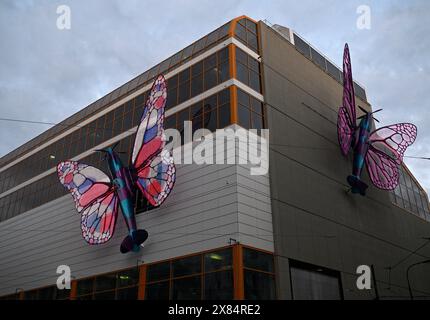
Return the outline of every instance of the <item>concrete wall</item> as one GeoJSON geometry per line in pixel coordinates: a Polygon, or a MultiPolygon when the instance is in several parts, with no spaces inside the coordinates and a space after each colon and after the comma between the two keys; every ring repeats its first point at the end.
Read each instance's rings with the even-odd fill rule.
{"type": "Polygon", "coordinates": [[[49,203],[8,220],[0,224],[0,295],[14,293],[18,287],[26,290],[57,283],[56,267],[62,264],[69,265],[75,278],[79,278],[134,266],[141,260],[147,263],[219,247],[227,245],[230,238],[260,249],[273,251],[273,237],[269,181],[268,176],[250,176],[249,165],[177,165],[177,180],[173,192],[161,207],[138,215],[137,220],[138,226],[147,229],[150,235],[143,249],[138,253],[121,254],[118,249],[127,232],[123,217],[119,215],[115,235],[108,243],[98,246],[89,246],[82,238],[80,232],[80,216],[75,210],[71,196],[67,195],[49,203]]]}
{"type": "MultiPolygon", "coordinates": [[[[343,158],[338,147],[336,126],[337,109],[341,102],[342,86],[296,50],[294,46],[264,24],[260,23],[260,43],[263,63],[264,93],[267,105],[267,119],[270,130],[270,174],[277,274],[278,298],[291,299],[288,258],[295,259],[340,271],[342,275],[343,292],[346,299],[372,299],[375,295],[375,291],[359,291],[356,287],[356,269],[359,264],[375,265],[379,294],[386,296],[407,297],[406,267],[413,263],[430,257],[430,242],[421,237],[430,237],[430,224],[416,216],[392,205],[388,193],[374,188],[365,176],[365,181],[370,185],[367,196],[363,197],[346,193],[348,188],[346,177],[352,171],[352,160],[343,158]],[[404,258],[407,258],[391,271],[391,280],[387,267],[392,266],[404,258]],[[416,254],[410,253],[427,242],[416,254]]],[[[411,273],[411,282],[416,294],[430,296],[430,265],[415,267],[411,273]]],[[[371,107],[357,98],[358,104],[364,107],[371,107]]]]}

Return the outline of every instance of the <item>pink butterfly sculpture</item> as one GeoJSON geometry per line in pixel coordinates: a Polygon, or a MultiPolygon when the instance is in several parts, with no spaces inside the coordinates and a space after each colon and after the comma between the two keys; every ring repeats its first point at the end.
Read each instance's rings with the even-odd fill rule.
{"type": "Polygon", "coordinates": [[[98,151],[105,152],[112,178],[97,168],[74,161],[65,161],[58,164],[57,169],[59,180],[72,195],[78,212],[81,213],[81,228],[84,239],[90,244],[101,244],[107,242],[114,234],[118,211],[119,206],[128,228],[128,234],[122,242],[120,249],[122,253],[139,250],[140,246],[148,237],[147,230],[137,229],[135,214],[135,195],[138,187],[152,206],[158,206],[162,204],[173,188],[176,177],[176,170],[171,153],[164,149],[165,143],[163,124],[165,107],[167,95],[167,87],[165,78],[160,74],[155,81],[145,106],[141,120],[136,133],[130,166],[125,168],[113,147],[98,151]]]}
{"type": "Polygon", "coordinates": [[[357,119],[361,119],[357,127],[355,96],[353,83],[350,57],[348,45],[345,44],[343,60],[343,105],[339,108],[337,126],[338,138],[341,151],[344,156],[347,156],[351,149],[353,152],[353,172],[347,179],[353,193],[359,193],[364,196],[368,185],[362,181],[360,177],[365,163],[371,181],[378,188],[386,190],[392,190],[398,185],[399,179],[399,166],[402,162],[405,151],[415,141],[417,134],[417,127],[409,123],[403,123],[386,126],[372,131],[373,120],[380,122],[373,118],[373,114],[381,109],[372,112],[368,112],[359,106],[359,107],[365,114],[357,119]]]}

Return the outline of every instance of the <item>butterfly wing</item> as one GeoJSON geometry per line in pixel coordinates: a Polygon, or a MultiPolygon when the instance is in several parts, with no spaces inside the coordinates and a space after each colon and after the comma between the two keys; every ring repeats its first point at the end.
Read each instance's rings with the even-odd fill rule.
{"type": "Polygon", "coordinates": [[[365,159],[367,169],[371,180],[374,185],[379,188],[385,190],[393,190],[398,185],[399,179],[399,172],[398,167],[400,163],[386,154],[380,151],[373,146],[369,146],[365,159]]]}
{"type": "Polygon", "coordinates": [[[338,138],[342,154],[346,156],[348,153],[351,147],[355,133],[356,127],[356,113],[355,98],[350,57],[348,45],[345,44],[343,60],[343,96],[342,105],[339,109],[337,122],[338,138]]]}
{"type": "Polygon", "coordinates": [[[173,158],[167,150],[163,150],[160,154],[153,158],[151,162],[141,170],[138,173],[138,178],[137,180],[139,188],[148,200],[151,205],[158,206],[162,204],[172,190],[176,177],[176,169],[173,160],[173,158]]]}
{"type": "Polygon", "coordinates": [[[399,177],[399,173],[398,166],[402,163],[404,153],[408,147],[415,141],[417,134],[417,129],[415,125],[408,123],[401,123],[380,128],[372,132],[369,137],[369,149],[366,155],[366,164],[372,183],[378,188],[386,190],[392,190],[398,185],[399,177]]]}
{"type": "Polygon", "coordinates": [[[91,244],[99,244],[107,242],[113,235],[117,218],[118,208],[118,200],[113,186],[108,176],[97,168],[74,161],[66,161],[58,164],[57,169],[58,178],[65,188],[71,193],[74,200],[77,211],[81,213],[81,224],[82,234],[85,240],[91,244]]]}
{"type": "Polygon", "coordinates": [[[410,123],[400,123],[396,124],[387,126],[378,129],[372,132],[369,137],[369,143],[373,145],[377,149],[388,154],[392,158],[396,160],[401,162],[403,160],[403,156],[407,148],[408,147],[413,144],[416,139],[417,135],[417,127],[410,123]]]}
{"type": "Polygon", "coordinates": [[[160,74],[155,81],[147,101],[145,107],[141,122],[137,130],[132,157],[132,165],[135,170],[137,175],[136,182],[139,188],[148,200],[152,206],[159,206],[168,196],[174,184],[176,169],[170,152],[163,150],[165,143],[164,131],[163,127],[165,106],[167,98],[167,85],[164,77],[160,74]]]}

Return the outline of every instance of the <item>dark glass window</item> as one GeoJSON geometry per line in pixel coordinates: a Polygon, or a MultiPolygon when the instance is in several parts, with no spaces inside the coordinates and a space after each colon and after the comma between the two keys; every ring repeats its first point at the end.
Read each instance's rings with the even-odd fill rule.
{"type": "Polygon", "coordinates": [[[261,92],[260,79],[260,71],[259,62],[247,54],[242,50],[236,46],[236,76],[238,80],[245,84],[249,86],[257,92],[261,92]]]}
{"type": "Polygon", "coordinates": [[[24,293],[24,299],[27,300],[37,300],[38,296],[38,290],[30,290],[32,291],[28,291],[24,293]]]}
{"type": "Polygon", "coordinates": [[[179,104],[189,99],[190,97],[190,86],[189,82],[184,82],[179,85],[178,103],[179,104]]]}
{"type": "Polygon", "coordinates": [[[204,61],[204,70],[206,71],[215,67],[216,67],[217,63],[217,54],[212,54],[211,56],[207,57],[204,61]]]}
{"type": "Polygon", "coordinates": [[[338,272],[315,266],[304,264],[297,262],[291,261],[290,265],[291,283],[292,287],[293,299],[300,300],[337,300],[342,299],[340,276],[338,272]]]}
{"type": "Polygon", "coordinates": [[[236,28],[235,33],[238,38],[243,41],[246,42],[246,31],[245,27],[241,24],[240,23],[236,25],[236,28]]]}
{"type": "Polygon", "coordinates": [[[115,300],[115,291],[105,291],[107,292],[103,292],[95,293],[94,296],[93,295],[94,300],[115,300]]]}
{"type": "Polygon", "coordinates": [[[38,290],[38,300],[53,300],[55,297],[55,289],[57,289],[53,286],[51,286],[49,287],[43,288],[38,290]]]}
{"type": "Polygon", "coordinates": [[[249,74],[249,86],[254,90],[258,92],[261,92],[260,83],[260,78],[259,74],[253,71],[250,71],[249,74]]]}
{"type": "Polygon", "coordinates": [[[244,248],[243,251],[244,266],[248,268],[264,271],[269,272],[274,272],[274,266],[273,255],[271,254],[266,253],[246,248],[244,248]]]}
{"type": "Polygon", "coordinates": [[[179,83],[182,83],[188,81],[190,78],[190,68],[187,68],[187,69],[179,73],[179,83]]]}
{"type": "Polygon", "coordinates": [[[139,273],[137,268],[133,268],[133,269],[124,270],[117,273],[117,286],[120,287],[125,287],[130,286],[137,285],[139,280],[139,273]]]}
{"type": "Polygon", "coordinates": [[[197,63],[192,66],[191,69],[192,77],[194,77],[200,75],[203,71],[203,61],[201,61],[197,63]]]}
{"type": "Polygon", "coordinates": [[[201,299],[201,276],[194,276],[192,277],[181,278],[173,280],[172,287],[172,300],[194,300],[201,299]]]}
{"type": "Polygon", "coordinates": [[[235,32],[235,36],[242,42],[250,48],[256,52],[258,52],[257,29],[257,24],[252,21],[248,19],[241,19],[236,25],[235,32]]]}
{"type": "Polygon", "coordinates": [[[219,76],[218,83],[220,83],[224,82],[230,78],[229,62],[228,61],[226,62],[221,64],[219,68],[219,76]]]}
{"type": "Polygon", "coordinates": [[[326,70],[325,58],[315,50],[311,47],[311,53],[312,61],[313,61],[324,70],[326,70]]]}
{"type": "Polygon", "coordinates": [[[238,105],[238,124],[243,127],[247,129],[251,128],[256,129],[260,129],[264,128],[264,110],[263,105],[261,102],[240,89],[237,89],[238,105]]]}
{"type": "Polygon", "coordinates": [[[57,288],[56,289],[56,294],[55,299],[58,300],[65,300],[70,298],[71,290],[67,289],[63,289],[61,290],[57,288]]]}
{"type": "Polygon", "coordinates": [[[216,272],[205,274],[205,283],[204,285],[205,289],[204,294],[204,298],[210,300],[229,300],[233,299],[233,276],[232,271],[224,271],[220,272],[216,272]]]}
{"type": "Polygon", "coordinates": [[[216,251],[205,254],[204,258],[205,262],[205,270],[206,272],[219,270],[222,269],[231,268],[232,262],[232,252],[231,248],[230,248],[218,251],[216,251]]]}
{"type": "Polygon", "coordinates": [[[170,276],[170,262],[162,262],[164,263],[160,263],[149,265],[147,269],[147,281],[150,282],[164,280],[169,278],[170,276]]]}
{"type": "Polygon", "coordinates": [[[249,84],[248,74],[248,70],[246,66],[240,63],[237,63],[237,79],[243,83],[247,85],[249,84]]]}
{"type": "Polygon", "coordinates": [[[176,277],[199,273],[201,272],[201,255],[196,255],[198,256],[194,256],[186,258],[179,259],[172,262],[172,268],[173,276],[176,277]]]}
{"type": "Polygon", "coordinates": [[[203,76],[201,73],[200,75],[193,77],[191,83],[191,97],[197,96],[197,95],[202,93],[203,91],[203,76]]]}
{"type": "Polygon", "coordinates": [[[164,282],[160,282],[149,284],[147,284],[145,290],[145,299],[150,300],[168,300],[169,298],[169,281],[162,281],[164,282]]]}
{"type": "Polygon", "coordinates": [[[238,124],[244,128],[247,129],[251,128],[250,127],[250,113],[249,109],[239,104],[238,107],[238,124]]]}
{"type": "Polygon", "coordinates": [[[310,47],[308,44],[295,34],[294,35],[294,40],[296,49],[299,51],[309,59],[310,59],[310,47]]]}
{"type": "Polygon", "coordinates": [[[248,270],[244,270],[244,279],[245,299],[254,300],[272,300],[276,298],[274,275],[259,272],[248,270]]]}
{"type": "Polygon", "coordinates": [[[217,72],[215,68],[211,68],[213,69],[210,69],[204,73],[204,89],[207,90],[213,87],[217,84],[217,72]]]}
{"type": "Polygon", "coordinates": [[[96,277],[95,286],[95,291],[113,290],[116,286],[116,274],[106,274],[108,275],[104,275],[98,276],[96,277]]]}
{"type": "Polygon", "coordinates": [[[78,280],[77,285],[77,295],[83,295],[88,294],[93,292],[94,284],[94,278],[87,278],[89,279],[78,280]]]}
{"type": "Polygon", "coordinates": [[[117,290],[116,299],[117,300],[136,300],[138,296],[138,287],[136,286],[134,287],[132,287],[120,289],[117,290]]]}
{"type": "Polygon", "coordinates": [[[167,97],[166,106],[166,110],[167,110],[177,105],[177,101],[178,89],[175,85],[175,87],[168,87],[167,97]]]}
{"type": "Polygon", "coordinates": [[[230,106],[228,103],[227,105],[221,106],[218,111],[218,128],[223,128],[231,124],[230,106]]]}

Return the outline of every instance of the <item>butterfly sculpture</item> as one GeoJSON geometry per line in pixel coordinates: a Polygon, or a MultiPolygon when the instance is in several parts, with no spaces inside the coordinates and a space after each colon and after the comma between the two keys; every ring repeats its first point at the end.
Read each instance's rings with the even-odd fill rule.
{"type": "Polygon", "coordinates": [[[415,141],[417,134],[417,127],[409,123],[402,123],[386,126],[372,131],[373,120],[379,122],[377,119],[373,118],[373,114],[380,111],[369,112],[359,106],[360,110],[364,112],[363,116],[359,117],[360,121],[357,127],[357,123],[355,98],[350,57],[348,45],[345,44],[343,60],[343,103],[339,110],[337,124],[338,138],[341,151],[346,157],[352,148],[353,154],[353,170],[352,175],[348,176],[347,180],[351,188],[352,193],[359,193],[364,196],[368,186],[360,178],[365,164],[370,178],[370,179],[375,186],[384,190],[392,190],[398,185],[399,179],[399,166],[402,162],[404,153],[408,147],[415,141]]]}
{"type": "Polygon", "coordinates": [[[72,195],[78,212],[81,213],[81,228],[84,239],[90,244],[101,244],[110,240],[114,233],[119,206],[120,207],[128,229],[128,234],[122,242],[120,248],[120,252],[138,251],[141,245],[148,237],[147,230],[137,229],[135,214],[135,196],[138,187],[152,206],[158,206],[162,204],[172,190],[176,177],[176,171],[172,155],[169,151],[164,150],[165,142],[163,125],[164,119],[164,111],[167,95],[167,87],[165,78],[161,75],[155,80],[145,106],[141,120],[136,133],[130,167],[124,167],[114,147],[101,150],[97,150],[105,153],[112,179],[106,174],[97,168],[75,161],[65,161],[58,164],[57,169],[59,180],[72,195]]]}

